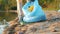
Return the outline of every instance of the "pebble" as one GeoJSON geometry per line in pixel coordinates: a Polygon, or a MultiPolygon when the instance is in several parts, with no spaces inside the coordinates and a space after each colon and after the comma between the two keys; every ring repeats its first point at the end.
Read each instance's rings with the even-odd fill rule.
{"type": "Polygon", "coordinates": [[[26,32],[27,28],[28,27],[23,27],[22,26],[21,31],[26,32]]]}
{"type": "Polygon", "coordinates": [[[21,34],[25,34],[22,32],[18,33],[21,34]]]}

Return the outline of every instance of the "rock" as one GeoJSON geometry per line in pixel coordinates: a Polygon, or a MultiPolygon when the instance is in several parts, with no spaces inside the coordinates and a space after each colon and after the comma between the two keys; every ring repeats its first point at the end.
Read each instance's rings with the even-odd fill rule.
{"type": "Polygon", "coordinates": [[[17,31],[13,34],[24,34],[24,32],[18,31],[17,31]]]}
{"type": "Polygon", "coordinates": [[[21,34],[25,34],[22,32],[18,33],[21,34]]]}
{"type": "Polygon", "coordinates": [[[15,19],[9,22],[9,26],[12,26],[16,24],[20,24],[18,22],[18,18],[15,19]]]}
{"type": "Polygon", "coordinates": [[[26,32],[27,28],[26,26],[25,26],[21,28],[21,31],[26,32]]]}
{"type": "Polygon", "coordinates": [[[21,30],[21,29],[18,25],[16,28],[15,26],[15,31],[17,31],[21,30]]]}

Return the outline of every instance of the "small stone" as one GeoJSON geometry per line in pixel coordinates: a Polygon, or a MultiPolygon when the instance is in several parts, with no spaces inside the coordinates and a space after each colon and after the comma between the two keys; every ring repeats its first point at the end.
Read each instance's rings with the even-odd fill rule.
{"type": "Polygon", "coordinates": [[[24,33],[27,29],[27,27],[22,27],[21,29],[24,33]]]}
{"type": "Polygon", "coordinates": [[[37,28],[31,28],[32,33],[33,32],[37,31],[37,28]]]}
{"type": "Polygon", "coordinates": [[[24,34],[24,32],[18,31],[16,31],[15,34],[24,34]]]}
{"type": "Polygon", "coordinates": [[[20,27],[16,26],[18,27],[15,27],[15,30],[18,31],[20,30],[20,27]]]}
{"type": "Polygon", "coordinates": [[[39,30],[40,33],[43,33],[43,30],[39,30]]]}
{"type": "Polygon", "coordinates": [[[12,25],[18,24],[18,23],[14,21],[10,21],[9,24],[9,26],[14,26],[12,25]]]}
{"type": "Polygon", "coordinates": [[[23,32],[19,32],[19,34],[25,34],[23,32]]]}
{"type": "Polygon", "coordinates": [[[56,30],[51,30],[51,32],[56,32],[56,30]]]}

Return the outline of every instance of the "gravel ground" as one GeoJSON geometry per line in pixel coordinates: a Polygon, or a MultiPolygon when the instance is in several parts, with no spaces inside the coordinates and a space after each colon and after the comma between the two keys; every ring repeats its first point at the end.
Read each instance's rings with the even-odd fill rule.
{"type": "MultiPolygon", "coordinates": [[[[39,22],[28,24],[22,26],[18,25],[13,25],[16,27],[12,27],[14,28],[13,31],[14,29],[14,34],[60,34],[60,13],[55,11],[48,11],[44,12],[46,13],[47,20],[45,21],[39,22]]],[[[8,30],[9,31],[9,27],[5,29],[3,33],[4,34],[6,33],[7,34],[8,30]]],[[[14,19],[13,21],[9,21],[12,22],[14,24],[15,24],[14,19]]],[[[10,29],[12,29],[12,28],[11,26],[10,29]]],[[[12,32],[11,31],[11,33],[12,33],[12,32]]]]}

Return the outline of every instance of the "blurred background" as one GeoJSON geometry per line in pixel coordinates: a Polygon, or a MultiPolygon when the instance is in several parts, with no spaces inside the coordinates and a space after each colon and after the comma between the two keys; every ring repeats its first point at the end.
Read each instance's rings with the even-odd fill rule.
{"type": "MultiPolygon", "coordinates": [[[[15,19],[17,16],[17,2],[14,0],[0,0],[0,21],[6,20],[9,21],[15,19]]],[[[56,11],[60,9],[60,0],[39,0],[39,4],[42,8],[44,11],[50,11],[51,10],[56,11]]],[[[23,0],[23,5],[26,3],[26,2],[27,1],[23,0]]]]}

